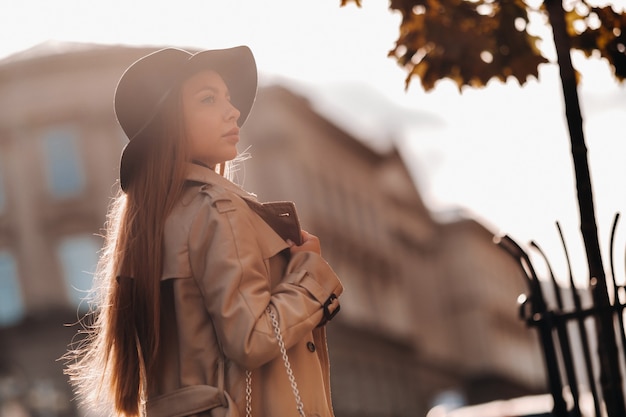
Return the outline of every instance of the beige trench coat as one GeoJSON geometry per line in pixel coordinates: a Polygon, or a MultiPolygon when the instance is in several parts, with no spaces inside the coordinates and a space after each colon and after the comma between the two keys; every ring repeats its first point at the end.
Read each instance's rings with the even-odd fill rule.
{"type": "Polygon", "coordinates": [[[165,256],[162,280],[162,323],[157,378],[148,382],[147,417],[198,416],[245,416],[245,370],[252,370],[252,416],[257,417],[286,417],[298,415],[292,390],[266,308],[270,306],[277,317],[307,416],[333,417],[325,327],[318,325],[339,307],[338,296],[344,291],[339,279],[322,257],[313,252],[299,252],[290,257],[287,243],[245,202],[255,198],[210,169],[189,163],[186,187],[183,197],[166,221],[164,241],[165,256]]]}

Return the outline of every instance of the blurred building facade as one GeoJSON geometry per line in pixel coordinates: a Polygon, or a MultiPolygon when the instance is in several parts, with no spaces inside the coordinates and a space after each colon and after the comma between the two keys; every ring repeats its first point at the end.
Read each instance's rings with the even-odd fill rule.
{"type": "MultiPolygon", "coordinates": [[[[313,110],[308,100],[277,84],[261,87],[254,110],[242,134],[242,150],[249,144],[252,158],[239,165],[237,180],[264,201],[290,199],[297,203],[303,226],[321,238],[324,255],[342,279],[347,290],[342,298],[342,311],[329,328],[334,404],[337,417],[424,415],[431,406],[443,402],[475,403],[543,391],[543,368],[536,339],[517,318],[516,297],[526,289],[516,265],[492,242],[493,234],[478,222],[460,216],[448,221],[438,220],[423,202],[401,156],[396,151],[376,152],[313,110]]],[[[0,61],[0,308],[0,415],[80,416],[58,361],[77,329],[63,325],[76,322],[84,308],[83,297],[91,285],[109,200],[116,192],[118,158],[126,139],[115,121],[112,109],[114,87],[122,72],[132,61],[154,49],[72,44],[46,44],[0,61]]]]}

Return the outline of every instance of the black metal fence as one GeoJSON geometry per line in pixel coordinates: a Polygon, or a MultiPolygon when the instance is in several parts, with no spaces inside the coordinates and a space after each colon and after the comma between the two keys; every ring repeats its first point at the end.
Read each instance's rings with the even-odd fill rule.
{"type": "Polygon", "coordinates": [[[611,235],[610,250],[610,282],[608,288],[611,294],[609,307],[598,307],[593,301],[592,292],[597,282],[591,279],[586,289],[576,289],[570,261],[561,229],[557,223],[569,270],[569,287],[559,286],[546,256],[536,243],[531,242],[531,246],[545,261],[549,278],[540,280],[528,254],[512,239],[506,236],[499,240],[498,244],[517,260],[527,279],[529,293],[520,299],[520,316],[528,325],[537,329],[545,362],[548,386],[554,400],[552,413],[556,417],[624,417],[624,382],[626,354],[626,338],[623,313],[626,306],[626,287],[617,283],[614,272],[613,251],[615,232],[618,216],[616,216],[611,235]],[[617,361],[604,358],[598,349],[600,336],[596,324],[602,316],[613,321],[613,327],[617,361]]]}

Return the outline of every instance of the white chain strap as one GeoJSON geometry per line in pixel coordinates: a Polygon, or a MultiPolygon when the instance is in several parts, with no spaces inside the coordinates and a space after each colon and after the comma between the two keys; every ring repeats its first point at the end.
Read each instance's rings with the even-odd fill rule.
{"type": "Polygon", "coordinates": [[[251,371],[247,370],[246,371],[246,417],[252,417],[251,394],[252,396],[252,383],[251,378],[252,374],[251,371]]]}
{"type": "MultiPolygon", "coordinates": [[[[268,306],[266,310],[270,316],[275,335],[277,339],[287,375],[289,379],[296,403],[296,407],[298,412],[301,417],[305,417],[304,408],[290,363],[288,358],[284,341],[282,337],[276,316],[269,306],[268,306]]],[[[252,417],[251,396],[252,389],[251,384],[251,371],[246,371],[246,417],[252,417]]]]}

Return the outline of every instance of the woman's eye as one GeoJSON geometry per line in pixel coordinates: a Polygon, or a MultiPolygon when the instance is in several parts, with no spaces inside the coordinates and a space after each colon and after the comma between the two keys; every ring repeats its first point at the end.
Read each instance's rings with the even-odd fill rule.
{"type": "Polygon", "coordinates": [[[207,96],[201,100],[201,102],[207,104],[211,104],[215,103],[215,96],[207,96]]]}

